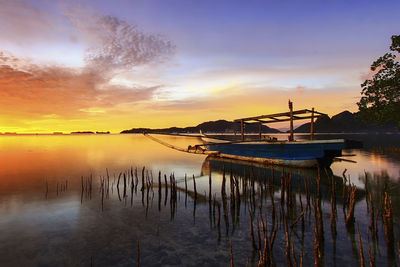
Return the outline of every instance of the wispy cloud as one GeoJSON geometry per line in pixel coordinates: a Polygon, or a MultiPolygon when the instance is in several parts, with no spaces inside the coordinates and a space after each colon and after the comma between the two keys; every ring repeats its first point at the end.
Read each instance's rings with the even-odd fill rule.
{"type": "Polygon", "coordinates": [[[175,45],[167,38],[159,34],[154,34],[146,33],[137,26],[129,23],[114,16],[104,15],[99,14],[88,8],[79,5],[73,6],[65,7],[65,14],[68,18],[86,38],[89,43],[85,57],[85,61],[88,67],[94,67],[98,70],[101,66],[101,71],[121,69],[130,69],[137,66],[140,66],[156,62],[161,62],[173,54],[175,50],[175,45]]]}
{"type": "Polygon", "coordinates": [[[106,81],[100,76],[93,73],[75,70],[61,67],[51,66],[24,65],[24,70],[21,70],[4,60],[0,62],[0,105],[3,109],[7,109],[9,113],[14,113],[18,115],[34,117],[49,114],[54,114],[63,117],[75,117],[80,115],[83,110],[90,110],[90,108],[100,108],[105,109],[114,107],[120,104],[133,103],[149,99],[151,98],[154,92],[159,87],[140,87],[110,86],[104,85],[101,89],[97,88],[106,81]]]}
{"type": "MultiPolygon", "coordinates": [[[[140,81],[134,81],[129,85],[116,83],[113,79],[123,72],[134,72],[134,68],[162,62],[174,53],[174,44],[164,36],[153,34],[148,34],[137,27],[115,17],[98,14],[89,9],[80,7],[71,12],[65,12],[65,16],[71,21],[75,28],[76,36],[89,36],[83,42],[86,47],[84,58],[85,65],[79,68],[73,68],[57,64],[45,64],[32,63],[32,59],[15,56],[8,52],[0,51],[0,106],[2,110],[2,120],[6,120],[4,116],[11,117],[17,120],[28,117],[32,120],[51,119],[74,119],[84,116],[93,116],[106,113],[110,110],[114,110],[119,106],[127,106],[152,99],[153,95],[161,86],[160,84],[146,85],[140,85],[140,81]]],[[[50,18],[38,10],[23,2],[18,1],[14,3],[0,1],[3,5],[0,11],[0,15],[15,21],[15,25],[11,25],[11,30],[16,32],[16,36],[11,36],[10,39],[19,37],[27,39],[37,37],[42,30],[47,35],[54,31],[50,18]],[[31,24],[23,22],[22,16],[27,16],[31,24]],[[33,31],[33,36],[24,35],[24,31],[33,31]]]]}

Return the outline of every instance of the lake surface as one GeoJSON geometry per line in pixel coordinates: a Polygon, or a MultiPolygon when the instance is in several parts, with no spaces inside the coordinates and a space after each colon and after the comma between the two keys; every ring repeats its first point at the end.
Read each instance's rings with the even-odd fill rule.
{"type": "MultiPolygon", "coordinates": [[[[287,264],[288,258],[287,244],[289,244],[289,259],[293,264],[302,257],[304,266],[315,264],[315,246],[321,251],[318,259],[322,265],[335,266],[355,264],[360,265],[361,260],[357,228],[358,224],[365,263],[369,264],[368,247],[374,256],[376,265],[395,266],[399,264],[398,249],[400,238],[400,135],[328,135],[328,139],[345,138],[364,141],[364,148],[344,151],[346,161],[335,161],[329,170],[321,170],[319,180],[317,170],[304,170],[246,164],[240,162],[222,161],[204,156],[184,153],[167,148],[141,135],[32,135],[28,136],[0,136],[0,266],[90,266],[124,266],[137,264],[138,258],[142,266],[226,266],[230,264],[230,242],[232,242],[233,261],[238,266],[257,266],[260,259],[259,250],[263,251],[264,238],[261,221],[265,222],[268,241],[276,225],[276,234],[270,257],[275,265],[287,264]],[[346,180],[357,186],[354,211],[355,223],[351,228],[344,225],[351,205],[347,199],[351,188],[343,185],[343,172],[346,180]],[[375,226],[374,235],[370,229],[371,207],[368,195],[371,194],[374,206],[375,226]],[[392,203],[392,207],[384,209],[385,191],[392,203]],[[251,238],[249,213],[253,218],[254,247],[251,238]],[[386,216],[391,208],[392,229],[386,216]],[[224,191],[222,187],[224,173],[226,179],[224,191]],[[212,184],[210,195],[209,182],[210,175],[212,184]],[[159,173],[161,173],[161,188],[159,184],[159,173]],[[289,225],[286,236],[285,225],[289,225]],[[333,205],[338,211],[332,212],[333,205]],[[171,187],[171,181],[177,184],[171,187]]],[[[185,137],[157,136],[162,140],[180,147],[201,143],[197,138],[185,137]]],[[[307,138],[297,134],[298,139],[307,138]]],[[[325,134],[316,138],[327,138],[325,134]]]]}

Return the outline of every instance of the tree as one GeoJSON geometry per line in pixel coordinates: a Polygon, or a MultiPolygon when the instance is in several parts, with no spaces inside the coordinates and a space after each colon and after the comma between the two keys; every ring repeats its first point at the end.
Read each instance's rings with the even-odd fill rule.
{"type": "MultiPolygon", "coordinates": [[[[381,124],[388,123],[395,123],[400,130],[400,67],[399,54],[387,53],[373,62],[370,68],[374,73],[371,79],[368,79],[361,85],[362,89],[361,94],[362,96],[360,100],[357,104],[359,108],[361,118],[365,121],[375,121],[381,124]]],[[[392,43],[389,50],[400,53],[400,35],[394,35],[391,37],[392,43]]]]}

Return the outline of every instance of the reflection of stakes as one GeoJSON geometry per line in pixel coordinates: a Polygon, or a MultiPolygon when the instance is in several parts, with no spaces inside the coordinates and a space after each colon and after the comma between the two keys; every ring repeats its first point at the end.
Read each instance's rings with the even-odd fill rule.
{"type": "Polygon", "coordinates": [[[131,166],[130,172],[131,176],[131,181],[133,189],[135,185],[134,178],[133,169],[131,166]]]}
{"type": "Polygon", "coordinates": [[[123,198],[127,197],[126,196],[126,184],[127,186],[126,181],[126,176],[125,171],[123,175],[124,179],[124,183],[123,198]]]}
{"type": "Polygon", "coordinates": [[[117,189],[119,192],[119,187],[120,179],[122,174],[121,171],[118,177],[117,185],[117,189]]]}
{"type": "Polygon", "coordinates": [[[231,210],[234,211],[235,205],[235,201],[234,184],[232,169],[232,167],[231,165],[230,172],[230,198],[231,210]]]}
{"type": "Polygon", "coordinates": [[[102,212],[104,208],[104,186],[105,180],[103,177],[101,180],[101,188],[102,200],[101,198],[102,212]]]}
{"type": "Polygon", "coordinates": [[[250,234],[251,242],[253,249],[253,250],[257,250],[257,248],[254,235],[253,222],[253,216],[250,210],[249,210],[250,226],[250,234]]]}
{"type": "Polygon", "coordinates": [[[161,192],[161,171],[159,171],[159,175],[158,179],[159,181],[158,196],[158,209],[160,212],[161,208],[161,195],[162,197],[161,192]]]}
{"type": "Polygon", "coordinates": [[[375,246],[376,248],[375,244],[375,240],[373,240],[373,251],[371,254],[371,249],[369,241],[369,233],[368,235],[368,254],[370,266],[375,266],[375,261],[376,253],[375,246]]]}
{"type": "Polygon", "coordinates": [[[372,235],[372,239],[375,240],[375,232],[376,234],[375,227],[375,218],[373,200],[372,195],[370,192],[368,197],[369,201],[370,217],[370,223],[369,230],[370,230],[372,235]]]}
{"type": "Polygon", "coordinates": [[[137,244],[137,267],[141,266],[140,265],[140,244],[138,239],[137,244]]]}
{"type": "Polygon", "coordinates": [[[285,256],[286,255],[287,264],[288,266],[292,266],[291,253],[290,248],[291,242],[289,233],[288,229],[287,218],[284,213],[283,216],[285,230],[286,244],[285,256]]]}
{"type": "Polygon", "coordinates": [[[159,171],[158,180],[158,186],[159,188],[158,189],[160,195],[161,193],[161,171],[159,171]]]}
{"type": "MultiPolygon", "coordinates": [[[[220,230],[220,220],[221,214],[220,209],[220,205],[216,205],[218,214],[217,220],[218,236],[218,240],[220,240],[220,235],[221,237],[220,230]]],[[[214,197],[214,203],[216,203],[215,196],[214,197]]]]}
{"type": "MultiPolygon", "coordinates": [[[[211,176],[211,172],[210,170],[209,177],[209,202],[211,206],[212,194],[212,183],[211,176]]],[[[185,179],[185,184],[186,182],[186,177],[185,179]]]]}
{"type": "Polygon", "coordinates": [[[330,219],[332,236],[335,243],[337,233],[336,228],[336,218],[337,214],[336,203],[336,184],[335,180],[333,176],[331,176],[331,197],[330,201],[331,207],[331,215],[330,219]]]}
{"type": "Polygon", "coordinates": [[[194,189],[195,199],[195,203],[197,199],[197,193],[196,184],[196,180],[194,174],[193,175],[193,183],[194,189]]]}
{"type": "Polygon", "coordinates": [[[384,207],[384,211],[382,215],[384,230],[387,247],[387,251],[388,255],[390,258],[394,258],[395,253],[394,252],[394,247],[393,226],[393,221],[392,214],[393,212],[391,195],[390,197],[387,192],[385,192],[384,207]]]}
{"type": "Polygon", "coordinates": [[[84,189],[83,176],[81,176],[81,203],[82,205],[83,197],[84,189]]]}
{"type": "Polygon", "coordinates": [[[187,205],[187,177],[186,173],[184,178],[185,184],[185,208],[187,205]]]}
{"type": "MultiPolygon", "coordinates": [[[[218,240],[220,240],[220,225],[221,215],[223,215],[228,229],[229,225],[229,210],[232,216],[232,224],[235,228],[234,215],[240,216],[240,201],[249,201],[248,211],[251,224],[250,235],[254,255],[258,255],[261,266],[273,266],[273,243],[278,232],[286,236],[286,247],[285,254],[288,265],[302,266],[304,249],[296,248],[293,238],[293,234],[297,235],[297,229],[290,231],[299,221],[307,220],[307,210],[314,215],[314,250],[315,262],[317,266],[323,264],[324,240],[321,201],[323,194],[320,190],[320,177],[316,181],[316,187],[305,178],[304,185],[298,183],[298,200],[293,188],[296,184],[296,176],[291,177],[290,173],[281,176],[281,190],[276,193],[282,197],[277,203],[281,202],[281,223],[276,215],[273,186],[270,179],[260,180],[261,174],[255,177],[254,172],[248,172],[247,182],[242,176],[236,177],[231,170],[230,181],[230,203],[226,202],[226,177],[224,171],[221,188],[221,201],[216,202],[216,196],[212,199],[212,179],[210,171],[209,178],[209,188],[208,197],[206,192],[198,194],[196,184],[196,179],[193,174],[193,192],[188,191],[187,176],[185,175],[185,188],[179,188],[173,172],[170,176],[170,185],[165,174],[166,199],[170,190],[170,202],[171,220],[177,212],[178,191],[185,191],[185,206],[187,195],[194,198],[193,217],[195,221],[197,201],[209,203],[209,210],[210,227],[214,229],[218,225],[218,240]],[[262,214],[263,203],[267,203],[272,210],[264,220],[262,214]],[[309,205],[303,204],[304,198],[311,199],[313,212],[309,210],[309,205]],[[268,219],[272,219],[271,230],[267,229],[268,219]],[[301,194],[302,189],[306,191],[305,196],[301,194]],[[225,213],[221,214],[221,204],[225,213]],[[260,209],[258,216],[257,212],[255,206],[260,209]],[[218,213],[218,218],[216,223],[216,209],[218,213]],[[231,204],[231,209],[227,208],[227,204],[231,204]],[[239,188],[242,183],[242,190],[239,188]]],[[[384,210],[381,215],[387,244],[393,243],[391,250],[398,250],[393,235],[392,205],[390,197],[386,192],[384,210]]],[[[348,220],[352,213],[354,223],[355,197],[358,188],[350,184],[344,184],[346,194],[343,201],[347,202],[345,219],[346,225],[352,225],[348,220]]],[[[336,184],[333,176],[328,176],[330,188],[331,227],[336,228],[337,219],[336,206],[341,205],[336,202],[336,184]]],[[[142,188],[147,190],[147,197],[146,214],[149,207],[149,191],[154,188],[152,173],[148,169],[146,174],[142,168],[142,188]]],[[[373,237],[377,227],[376,216],[371,192],[368,196],[368,210],[370,217],[370,223],[369,228],[373,237]]],[[[104,194],[107,198],[109,183],[109,174],[106,168],[107,177],[100,177],[100,187],[102,206],[102,212],[104,208],[104,194]]],[[[124,188],[123,197],[127,198],[126,185],[131,186],[131,206],[133,199],[133,190],[135,186],[133,176],[133,168],[128,173],[128,182],[124,171],[124,188]]],[[[81,202],[84,192],[91,198],[92,182],[92,176],[84,180],[81,176],[81,202]]],[[[357,225],[359,251],[352,251],[360,255],[361,265],[365,265],[361,236],[357,225]]],[[[370,264],[375,265],[375,248],[373,253],[368,241],[368,253],[370,264]]],[[[159,189],[159,210],[162,197],[162,175],[159,171],[158,183],[159,189]]],[[[65,183],[61,183],[57,191],[63,192],[68,186],[68,179],[65,183]]],[[[119,184],[122,173],[118,177],[117,189],[119,194],[119,184]]],[[[140,261],[140,250],[138,241],[138,264],[140,261]]],[[[46,179],[46,199],[48,192],[48,183],[46,179]]],[[[233,250],[232,241],[230,239],[231,255],[233,250]]],[[[357,241],[354,237],[355,248],[357,249],[357,241]]],[[[311,228],[313,220],[308,219],[311,228]]],[[[233,255],[230,263],[233,265],[233,255]]]]}
{"type": "Polygon", "coordinates": [[[133,204],[133,198],[134,184],[132,172],[132,168],[131,170],[131,176],[132,174],[131,179],[132,179],[131,182],[130,186],[131,188],[131,207],[133,204]]]}
{"type": "Polygon", "coordinates": [[[135,174],[134,172],[135,176],[135,194],[137,191],[138,183],[139,183],[137,171],[137,166],[135,169],[135,174]]]}
{"type": "Polygon", "coordinates": [[[232,239],[230,239],[230,266],[233,267],[234,267],[234,260],[233,256],[232,243],[232,239]]]}
{"type": "Polygon", "coordinates": [[[164,173],[165,188],[165,195],[164,206],[166,206],[168,194],[168,184],[166,175],[164,173]]]}
{"type": "Polygon", "coordinates": [[[109,187],[110,183],[108,182],[110,182],[108,169],[106,168],[107,181],[107,185],[106,198],[109,198],[109,187]]]}
{"type": "Polygon", "coordinates": [[[293,228],[301,218],[303,221],[304,214],[306,210],[306,209],[305,207],[297,218],[290,226],[290,228],[293,228]]]}
{"type": "Polygon", "coordinates": [[[144,189],[144,185],[145,181],[144,183],[145,175],[145,167],[143,167],[142,170],[142,185],[141,190],[143,193],[144,189]]]}
{"type": "Polygon", "coordinates": [[[259,220],[260,215],[260,213],[257,218],[257,225],[256,223],[257,227],[257,231],[258,245],[259,250],[261,250],[261,243],[260,228],[260,218],[259,220]]]}
{"type": "Polygon", "coordinates": [[[359,226],[357,222],[358,241],[359,243],[359,250],[361,263],[361,267],[365,267],[364,258],[363,249],[361,237],[359,229],[359,226]]]}

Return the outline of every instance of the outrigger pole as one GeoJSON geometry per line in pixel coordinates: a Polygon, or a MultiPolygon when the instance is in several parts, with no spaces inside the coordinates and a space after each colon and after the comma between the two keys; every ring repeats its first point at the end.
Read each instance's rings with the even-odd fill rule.
{"type": "Polygon", "coordinates": [[[152,136],[147,133],[143,133],[143,135],[153,140],[154,141],[159,143],[167,147],[183,152],[195,154],[196,154],[216,155],[220,153],[217,151],[208,151],[200,147],[205,146],[203,145],[197,145],[192,147],[190,146],[186,149],[172,145],[159,139],[152,136]]]}

